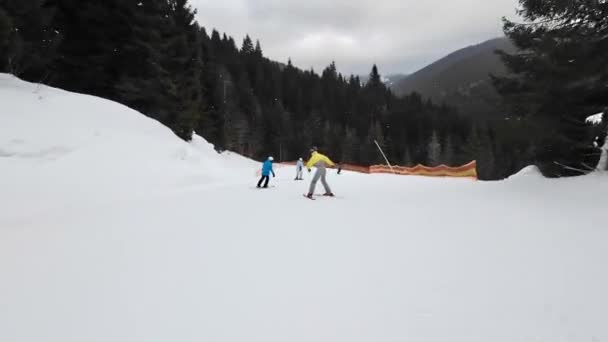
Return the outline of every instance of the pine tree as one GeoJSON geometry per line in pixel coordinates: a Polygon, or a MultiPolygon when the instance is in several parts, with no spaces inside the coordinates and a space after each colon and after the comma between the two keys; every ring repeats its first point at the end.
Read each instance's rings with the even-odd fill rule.
{"type": "Polygon", "coordinates": [[[263,54],[260,42],[259,40],[256,40],[256,43],[254,53],[255,57],[260,58],[260,60],[263,56],[263,54]]]}
{"type": "Polygon", "coordinates": [[[48,81],[51,75],[49,65],[55,57],[57,48],[62,36],[54,21],[57,9],[54,5],[41,0],[3,0],[0,10],[4,11],[4,34],[9,36],[4,38],[5,47],[0,54],[5,64],[5,69],[10,72],[29,81],[40,82],[48,81]]]}
{"type": "Polygon", "coordinates": [[[401,164],[403,166],[409,167],[413,167],[414,165],[409,148],[406,147],[404,151],[404,153],[402,157],[401,164]]]}
{"type": "Polygon", "coordinates": [[[378,120],[385,121],[388,113],[387,109],[387,91],[386,87],[382,82],[377,66],[374,65],[370,74],[369,79],[365,87],[367,96],[365,98],[366,102],[365,107],[369,112],[368,116],[372,123],[378,120]]]}
{"type": "Polygon", "coordinates": [[[376,164],[384,164],[386,163],[381,153],[378,149],[377,143],[383,151],[385,148],[384,137],[383,133],[382,128],[379,122],[375,122],[374,124],[370,126],[369,131],[365,140],[362,147],[362,155],[361,155],[364,160],[365,164],[373,165],[376,164]]]}
{"type": "Polygon", "coordinates": [[[0,7],[0,72],[6,72],[8,63],[8,54],[9,36],[12,25],[11,21],[7,13],[0,7]]]}
{"type": "Polygon", "coordinates": [[[470,134],[467,139],[465,149],[466,152],[472,159],[477,161],[478,175],[479,179],[496,179],[495,174],[495,154],[493,146],[488,133],[487,128],[483,127],[481,128],[475,125],[474,125],[471,130],[470,134]]]}
{"type": "Polygon", "coordinates": [[[132,17],[130,21],[131,29],[127,42],[121,47],[121,71],[119,77],[114,83],[112,92],[118,101],[139,110],[149,116],[166,123],[168,111],[164,109],[169,100],[165,91],[169,71],[162,65],[163,49],[163,43],[161,27],[163,27],[163,9],[158,5],[158,1],[151,1],[132,7],[132,17]]]}
{"type": "Polygon", "coordinates": [[[504,32],[520,50],[515,54],[500,53],[505,64],[512,73],[511,77],[494,77],[494,83],[499,91],[512,106],[515,113],[535,121],[538,127],[533,144],[540,145],[541,141],[548,148],[539,155],[541,169],[547,175],[558,176],[572,173],[558,165],[565,165],[580,169],[588,163],[587,156],[593,151],[592,138],[583,122],[585,117],[600,110],[608,105],[608,71],[605,67],[605,62],[608,58],[608,5],[605,1],[589,0],[564,1],[559,0],[519,0],[521,8],[518,12],[525,22],[520,24],[504,19],[504,32]]]}
{"type": "Polygon", "coordinates": [[[204,101],[204,108],[197,126],[197,132],[209,141],[213,142],[218,150],[222,148],[223,144],[222,132],[223,128],[222,115],[222,107],[224,100],[224,88],[226,84],[220,77],[220,61],[218,57],[221,40],[218,30],[213,30],[210,37],[206,37],[206,33],[202,31],[202,60],[204,72],[202,76],[202,89],[204,101]]]}
{"type": "Polygon", "coordinates": [[[253,55],[255,51],[254,48],[251,38],[248,35],[244,38],[241,50],[241,53],[246,56],[248,56],[253,55]]]}
{"type": "Polygon", "coordinates": [[[444,164],[448,166],[455,166],[455,152],[454,147],[452,141],[452,136],[448,135],[446,138],[445,144],[441,147],[443,147],[442,152],[442,164],[444,164]]]}
{"type": "Polygon", "coordinates": [[[378,70],[377,65],[374,64],[370,73],[368,83],[367,81],[367,86],[371,88],[379,88],[382,86],[382,82],[381,77],[378,70]]]}
{"type": "Polygon", "coordinates": [[[165,57],[161,60],[168,72],[169,89],[167,89],[172,103],[168,124],[178,136],[185,140],[190,140],[194,129],[204,107],[202,97],[201,81],[202,57],[201,44],[198,25],[193,21],[197,12],[188,5],[187,0],[169,0],[169,20],[164,32],[165,46],[165,57]]]}
{"type": "Polygon", "coordinates": [[[214,50],[216,50],[217,53],[220,53],[220,51],[222,40],[220,36],[220,33],[215,29],[213,29],[212,32],[211,36],[210,48],[214,50]]]}
{"type": "Polygon", "coordinates": [[[347,163],[351,164],[355,162],[357,153],[357,146],[358,144],[356,134],[354,130],[347,127],[345,131],[344,137],[342,143],[341,153],[340,160],[343,163],[347,163]]]}
{"type": "Polygon", "coordinates": [[[265,119],[261,109],[256,110],[251,126],[253,130],[251,133],[250,139],[249,141],[251,145],[251,152],[250,156],[258,159],[263,158],[266,151],[263,147],[266,129],[265,123],[265,119]]]}
{"type": "Polygon", "coordinates": [[[62,34],[62,41],[57,50],[58,57],[53,64],[53,83],[69,90],[81,92],[112,99],[117,101],[116,85],[124,70],[124,64],[127,60],[123,48],[131,39],[131,25],[136,7],[134,3],[117,0],[109,0],[102,2],[93,2],[89,1],[79,2],[58,1],[58,12],[53,22],[62,34]]]}
{"type": "Polygon", "coordinates": [[[441,162],[441,145],[436,131],[433,131],[431,138],[428,144],[427,151],[428,155],[427,160],[429,166],[438,166],[441,162]]]}

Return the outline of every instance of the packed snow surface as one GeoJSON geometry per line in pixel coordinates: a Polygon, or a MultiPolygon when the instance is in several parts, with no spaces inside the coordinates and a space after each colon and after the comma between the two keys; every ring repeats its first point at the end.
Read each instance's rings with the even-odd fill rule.
{"type": "Polygon", "coordinates": [[[234,154],[218,154],[199,136],[190,145],[179,140],[168,129],[136,112],[109,101],[25,83],[5,74],[0,77],[0,341],[12,342],[153,341],[267,342],[492,341],[608,341],[608,232],[605,209],[606,177],[598,174],[578,178],[549,180],[537,176],[530,170],[504,182],[493,182],[330,172],[328,180],[339,198],[304,199],[308,182],[295,182],[293,167],[278,168],[270,190],[255,190],[257,163],[234,154]]]}
{"type": "Polygon", "coordinates": [[[542,174],[540,170],[537,166],[532,165],[530,166],[525,167],[515,174],[508,178],[512,180],[515,179],[524,179],[529,180],[530,177],[534,177],[543,178],[542,174]]]}

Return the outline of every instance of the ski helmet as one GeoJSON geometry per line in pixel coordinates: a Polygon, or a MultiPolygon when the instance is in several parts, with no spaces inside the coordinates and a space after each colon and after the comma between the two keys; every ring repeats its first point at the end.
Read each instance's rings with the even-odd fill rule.
{"type": "Polygon", "coordinates": [[[268,157],[269,162],[270,161],[274,161],[274,159],[271,155],[270,157],[268,157]]]}

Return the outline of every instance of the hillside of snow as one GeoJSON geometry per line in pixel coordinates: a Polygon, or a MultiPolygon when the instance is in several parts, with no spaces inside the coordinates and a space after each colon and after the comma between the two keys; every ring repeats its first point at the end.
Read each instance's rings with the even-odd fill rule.
{"type": "Polygon", "coordinates": [[[24,215],[40,208],[31,206],[32,198],[45,199],[40,209],[57,202],[56,195],[61,192],[63,198],[69,197],[77,202],[137,196],[182,187],[210,185],[254,175],[258,167],[257,163],[237,155],[226,153],[221,155],[215,152],[212,145],[196,136],[191,144],[181,141],[167,128],[158,122],[117,103],[91,96],[71,94],[64,91],[21,81],[9,75],[0,74],[0,102],[2,106],[0,114],[0,187],[5,197],[11,199],[2,205],[12,214],[25,210],[24,215]]]}
{"type": "Polygon", "coordinates": [[[270,190],[255,190],[257,163],[234,154],[218,154],[199,136],[190,144],[180,141],[169,129],[131,109],[109,101],[23,82],[7,74],[0,77],[0,341],[14,342],[201,341],[224,342],[301,342],[453,341],[457,342],[568,341],[608,341],[608,267],[607,233],[604,198],[608,190],[608,179],[603,174],[567,179],[543,179],[532,167],[503,182],[494,182],[329,172],[328,180],[338,198],[304,199],[311,174],[305,174],[306,182],[293,182],[293,167],[278,168],[270,190]]]}

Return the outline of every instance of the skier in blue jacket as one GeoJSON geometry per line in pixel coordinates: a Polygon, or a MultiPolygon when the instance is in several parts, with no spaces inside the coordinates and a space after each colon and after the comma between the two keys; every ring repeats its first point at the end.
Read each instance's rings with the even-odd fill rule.
{"type": "Polygon", "coordinates": [[[272,172],[273,177],[275,177],[276,176],[273,169],[273,163],[274,159],[271,155],[263,164],[262,169],[262,176],[257,185],[257,189],[262,187],[262,183],[264,182],[264,184],[263,188],[268,188],[269,177],[272,172]]]}

